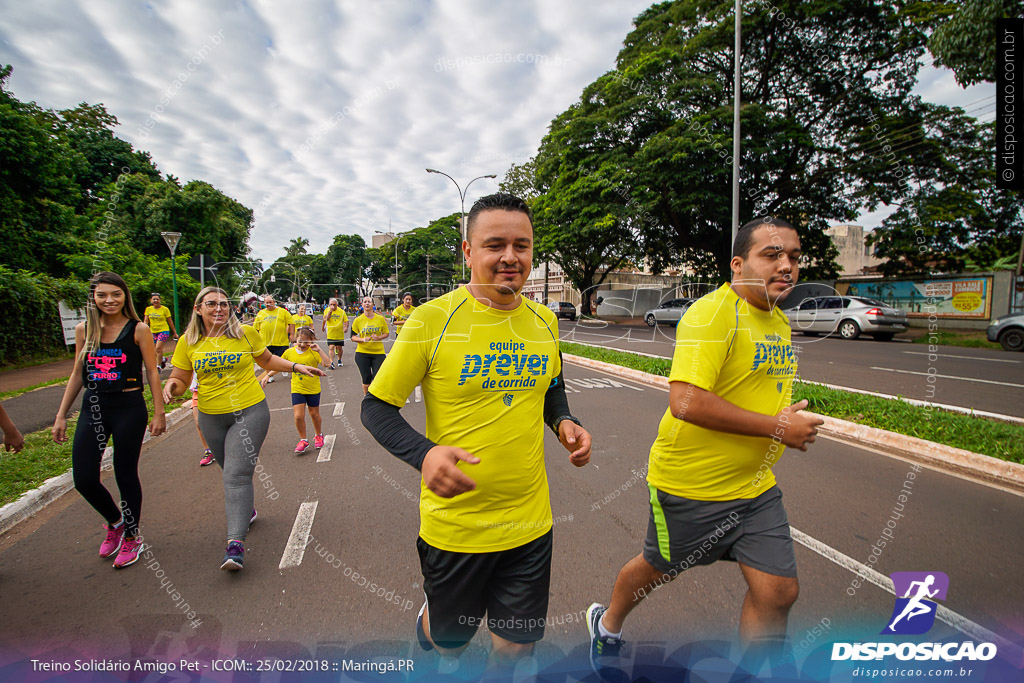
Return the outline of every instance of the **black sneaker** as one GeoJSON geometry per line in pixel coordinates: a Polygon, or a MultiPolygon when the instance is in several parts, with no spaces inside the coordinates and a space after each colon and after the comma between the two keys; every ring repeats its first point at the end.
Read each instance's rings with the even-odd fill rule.
{"type": "Polygon", "coordinates": [[[221,568],[222,570],[237,571],[243,568],[244,560],[244,548],[242,543],[235,541],[231,541],[228,545],[221,568]]]}
{"type": "Polygon", "coordinates": [[[587,622],[589,634],[591,639],[590,656],[590,662],[593,669],[602,681],[624,681],[629,679],[619,667],[619,659],[622,643],[621,639],[600,635],[599,623],[607,608],[599,603],[594,603],[587,609],[587,622]]]}
{"type": "Polygon", "coordinates": [[[427,636],[423,627],[423,618],[427,605],[426,599],[418,614],[416,620],[416,633],[418,642],[421,648],[425,651],[430,651],[434,649],[433,645],[427,636]]]}

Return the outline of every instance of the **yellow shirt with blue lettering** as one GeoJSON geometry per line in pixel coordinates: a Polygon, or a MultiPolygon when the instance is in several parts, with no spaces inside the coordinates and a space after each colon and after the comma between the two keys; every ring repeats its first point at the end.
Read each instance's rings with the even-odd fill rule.
{"type": "Polygon", "coordinates": [[[150,331],[155,334],[166,331],[170,331],[168,320],[171,315],[171,311],[165,306],[162,305],[158,307],[149,306],[145,309],[144,316],[148,316],[149,322],[150,331]]]}
{"type": "Polygon", "coordinates": [[[416,308],[415,306],[411,306],[406,310],[404,303],[395,308],[392,314],[395,323],[395,327],[396,339],[404,325],[404,323],[416,308]]]}
{"type": "MultiPolygon", "coordinates": [[[[314,367],[318,367],[321,362],[321,357],[312,345],[304,352],[300,352],[297,347],[291,347],[285,350],[282,357],[286,361],[314,367]]],[[[321,391],[320,376],[309,377],[294,371],[291,375],[291,392],[302,394],[319,394],[321,391]]]]}
{"type": "MultiPolygon", "coordinates": [[[[791,343],[791,332],[787,317],[777,306],[769,312],[750,305],[726,284],[692,304],[679,323],[669,382],[685,382],[710,392],[740,408],[767,415],[775,415],[792,403],[792,385],[797,365],[791,343]]],[[[706,429],[677,418],[666,408],[649,457],[648,483],[670,494],[697,500],[722,501],[754,498],[776,485],[772,469],[785,447],[771,438],[739,435],[706,429]]]]}
{"type": "Polygon", "coordinates": [[[323,312],[323,317],[326,324],[326,330],[327,340],[332,341],[344,341],[344,326],[348,321],[348,315],[339,307],[336,311],[332,311],[329,307],[323,312]]]}
{"type": "Polygon", "coordinates": [[[293,323],[293,317],[286,309],[277,305],[273,310],[265,309],[258,312],[253,323],[254,328],[259,331],[267,346],[288,346],[290,342],[287,327],[293,323]]]}
{"type": "MultiPolygon", "coordinates": [[[[368,318],[364,312],[352,324],[352,331],[356,336],[367,337],[374,335],[389,335],[389,327],[386,318],[379,313],[375,313],[373,319],[368,318]]],[[[357,342],[357,352],[369,354],[385,354],[383,340],[377,341],[357,342]]]]}
{"type": "Polygon", "coordinates": [[[421,537],[431,546],[455,552],[491,552],[519,547],[548,533],[552,521],[544,454],[543,404],[550,383],[560,372],[557,320],[549,309],[523,299],[515,310],[503,311],[480,304],[464,287],[420,306],[412,314],[369,389],[370,394],[401,408],[416,385],[421,384],[426,412],[426,436],[437,444],[463,448],[482,460],[477,464],[458,463],[458,467],[476,482],[476,489],[452,498],[441,498],[421,484],[421,537]]]}
{"type": "Polygon", "coordinates": [[[293,316],[293,323],[295,326],[296,331],[302,327],[311,327],[313,322],[311,317],[307,315],[298,316],[297,314],[293,316]]]}
{"type": "Polygon", "coordinates": [[[223,414],[245,409],[265,399],[265,394],[254,374],[254,358],[261,356],[267,348],[263,339],[251,326],[242,325],[243,336],[237,340],[225,336],[201,337],[195,344],[189,345],[183,336],[177,343],[171,361],[175,368],[194,371],[202,389],[199,395],[199,411],[209,414],[223,414]]]}

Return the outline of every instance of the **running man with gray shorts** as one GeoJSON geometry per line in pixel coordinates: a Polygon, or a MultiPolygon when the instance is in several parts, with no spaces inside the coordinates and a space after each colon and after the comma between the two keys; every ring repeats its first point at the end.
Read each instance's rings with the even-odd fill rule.
{"type": "Polygon", "coordinates": [[[594,602],[587,611],[592,666],[603,680],[623,678],[619,657],[624,619],[649,593],[691,567],[725,560],[737,562],[748,587],[740,615],[739,635],[744,646],[757,645],[774,659],[784,645],[788,614],[798,595],[796,564],[788,520],[771,468],[788,445],[805,451],[823,421],[802,411],[808,402],[789,403],[796,368],[787,316],[777,307],[797,283],[801,242],[794,227],[784,221],[766,217],[749,222],[738,231],[730,264],[734,280],[693,303],[679,324],[671,372],[669,402],[649,457],[650,518],[643,551],[624,566],[616,579],[609,607],[594,602]]]}

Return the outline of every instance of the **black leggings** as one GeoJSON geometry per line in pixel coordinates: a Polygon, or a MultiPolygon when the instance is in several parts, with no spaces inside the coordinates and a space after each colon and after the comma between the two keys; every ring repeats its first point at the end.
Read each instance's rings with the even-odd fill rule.
{"type": "Polygon", "coordinates": [[[84,499],[98,511],[109,524],[113,525],[124,518],[127,536],[137,536],[142,500],[142,491],[138,473],[140,451],[148,420],[148,413],[142,390],[126,392],[96,393],[87,391],[83,399],[73,443],[72,464],[74,485],[84,499]],[[101,482],[101,462],[104,449],[112,437],[114,443],[113,468],[121,499],[120,508],[101,482]]]}
{"type": "Polygon", "coordinates": [[[361,375],[362,384],[366,385],[370,385],[380,368],[385,358],[385,354],[376,354],[360,352],[355,352],[355,362],[361,375]]]}

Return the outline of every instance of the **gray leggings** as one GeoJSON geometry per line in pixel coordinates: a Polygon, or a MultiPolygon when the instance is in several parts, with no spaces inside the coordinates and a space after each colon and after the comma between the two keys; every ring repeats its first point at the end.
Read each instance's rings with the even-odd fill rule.
{"type": "Polygon", "coordinates": [[[222,414],[198,413],[200,428],[217,462],[223,471],[228,540],[245,540],[254,504],[253,477],[261,447],[269,429],[270,419],[268,404],[265,399],[259,403],[239,411],[222,414]]]}

